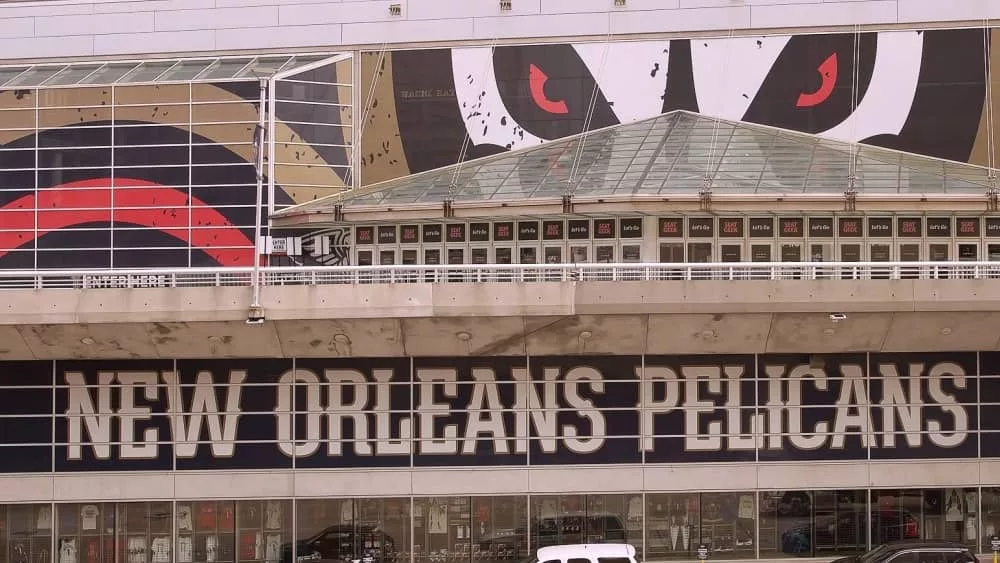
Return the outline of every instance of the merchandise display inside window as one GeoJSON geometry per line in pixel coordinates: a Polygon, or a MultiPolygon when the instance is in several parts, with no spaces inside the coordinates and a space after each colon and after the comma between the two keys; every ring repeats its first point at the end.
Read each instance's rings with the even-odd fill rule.
{"type": "Polygon", "coordinates": [[[472,497],[473,539],[472,558],[475,563],[489,563],[501,561],[520,561],[528,555],[527,535],[527,499],[523,496],[511,496],[507,497],[472,497]]]}
{"type": "MultiPolygon", "coordinates": [[[[317,499],[302,500],[297,503],[296,557],[318,557],[324,560],[359,560],[365,563],[392,563],[409,560],[410,499],[389,498],[385,499],[317,499]]],[[[285,553],[283,561],[290,558],[290,553],[285,553]]]]}
{"type": "Polygon", "coordinates": [[[425,563],[439,563],[455,560],[470,561],[472,553],[472,525],[470,497],[433,497],[414,499],[413,512],[413,543],[414,561],[425,563]]]}
{"type": "Polygon", "coordinates": [[[950,488],[944,489],[906,490],[878,490],[872,492],[872,516],[871,529],[873,545],[901,539],[917,538],[926,539],[938,539],[963,543],[974,549],[977,544],[979,533],[979,501],[977,489],[972,488],[950,488]]]}
{"type": "Polygon", "coordinates": [[[727,493],[646,494],[646,548],[647,558],[670,559],[689,559],[694,557],[696,547],[700,544],[708,545],[714,557],[728,559],[751,558],[756,556],[755,537],[756,517],[755,494],[751,492],[727,493]]]}
{"type": "Polygon", "coordinates": [[[11,563],[31,563],[39,561],[46,562],[52,560],[52,529],[53,523],[52,504],[27,504],[25,505],[14,505],[0,509],[0,528],[4,531],[2,539],[7,560],[11,563]]]}
{"type": "Polygon", "coordinates": [[[642,505],[641,495],[554,495],[532,497],[532,548],[571,543],[628,543],[634,546],[641,552],[642,546],[641,513],[642,505]]]}
{"type": "Polygon", "coordinates": [[[991,552],[990,538],[995,535],[1000,536],[1000,487],[984,487],[982,490],[981,500],[982,536],[979,546],[980,552],[991,552]]]}

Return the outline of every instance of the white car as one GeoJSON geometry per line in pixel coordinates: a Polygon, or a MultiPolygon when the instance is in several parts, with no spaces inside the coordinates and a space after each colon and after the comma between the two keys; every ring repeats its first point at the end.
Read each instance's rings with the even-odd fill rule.
{"type": "Polygon", "coordinates": [[[539,548],[535,558],[530,559],[531,563],[635,563],[636,548],[630,544],[616,543],[602,543],[600,544],[574,544],[550,546],[539,548]]]}

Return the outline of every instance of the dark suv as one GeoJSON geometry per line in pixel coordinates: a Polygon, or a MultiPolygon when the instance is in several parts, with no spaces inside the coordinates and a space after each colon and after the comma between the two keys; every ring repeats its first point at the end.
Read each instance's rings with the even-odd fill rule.
{"type": "MultiPolygon", "coordinates": [[[[324,529],[318,533],[295,544],[296,562],[301,563],[349,562],[359,560],[363,563],[396,563],[397,557],[394,539],[378,528],[370,526],[335,525],[324,529]]],[[[287,544],[282,546],[281,563],[292,563],[292,544],[287,544]]]]}
{"type": "Polygon", "coordinates": [[[941,540],[902,540],[883,544],[862,555],[837,559],[830,563],[976,563],[977,560],[968,547],[960,543],[941,540]]]}

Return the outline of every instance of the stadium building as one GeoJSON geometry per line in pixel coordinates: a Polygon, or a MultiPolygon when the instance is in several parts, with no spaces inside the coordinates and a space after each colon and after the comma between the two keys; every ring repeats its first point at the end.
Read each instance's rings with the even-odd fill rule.
{"type": "Polygon", "coordinates": [[[984,555],[1000,525],[1000,212],[992,69],[1000,54],[992,26],[1000,8],[971,0],[747,1],[527,0],[402,1],[40,0],[0,5],[0,387],[0,560],[14,563],[213,563],[360,560],[369,563],[490,563],[525,559],[539,545],[625,540],[647,561],[691,560],[702,543],[713,560],[833,559],[901,538],[952,539],[984,555]]]}

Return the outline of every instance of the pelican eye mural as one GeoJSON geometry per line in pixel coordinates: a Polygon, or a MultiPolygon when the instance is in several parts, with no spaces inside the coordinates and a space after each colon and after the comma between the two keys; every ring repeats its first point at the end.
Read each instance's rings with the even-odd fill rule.
{"type": "Polygon", "coordinates": [[[991,30],[969,29],[794,35],[663,41],[632,41],[418,50],[363,54],[363,91],[371,91],[372,122],[365,124],[364,153],[383,155],[365,162],[362,179],[367,184],[454,164],[463,156],[467,159],[530,146],[584,131],[646,118],[677,109],[806,132],[838,140],[856,141],[944,159],[980,164],[986,164],[986,67],[1000,60],[991,30]],[[467,135],[470,142],[464,156],[461,148],[467,135]]]}

